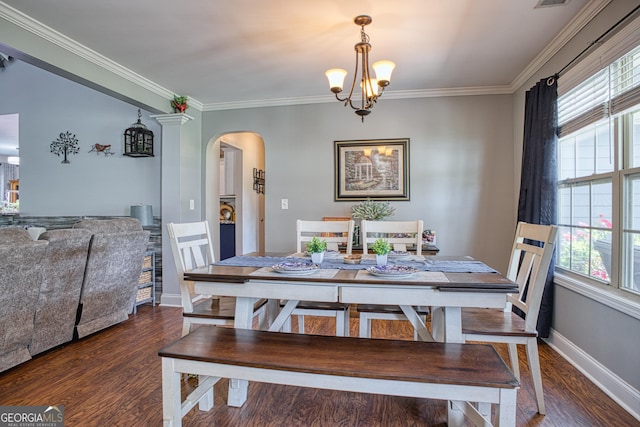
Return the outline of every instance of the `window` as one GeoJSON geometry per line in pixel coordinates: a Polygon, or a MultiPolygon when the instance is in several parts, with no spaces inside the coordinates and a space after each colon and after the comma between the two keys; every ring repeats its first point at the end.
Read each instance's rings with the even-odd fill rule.
{"type": "Polygon", "coordinates": [[[558,215],[559,237],[556,266],[597,282],[640,295],[640,42],[635,40],[636,47],[619,53],[606,67],[593,72],[579,83],[561,93],[558,102],[559,133],[558,156],[558,215]]]}

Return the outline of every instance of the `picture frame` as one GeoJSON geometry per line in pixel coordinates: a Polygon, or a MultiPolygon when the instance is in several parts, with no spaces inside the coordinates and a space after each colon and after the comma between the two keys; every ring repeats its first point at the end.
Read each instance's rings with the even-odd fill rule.
{"type": "Polygon", "coordinates": [[[334,158],[335,178],[334,193],[335,201],[356,201],[370,199],[374,199],[394,201],[410,201],[409,164],[409,138],[395,139],[347,140],[334,141],[334,158]]]}

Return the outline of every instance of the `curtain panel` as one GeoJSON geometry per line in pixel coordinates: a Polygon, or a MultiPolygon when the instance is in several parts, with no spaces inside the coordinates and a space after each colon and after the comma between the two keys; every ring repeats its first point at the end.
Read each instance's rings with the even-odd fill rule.
{"type": "MultiPolygon", "coordinates": [[[[556,223],[557,209],[557,123],[557,75],[541,80],[525,94],[525,115],[521,178],[518,211],[518,221],[536,224],[549,225],[556,223]]],[[[548,337],[551,324],[554,295],[553,294],[553,272],[556,265],[553,257],[545,285],[537,326],[539,336],[544,338],[548,337]]]]}

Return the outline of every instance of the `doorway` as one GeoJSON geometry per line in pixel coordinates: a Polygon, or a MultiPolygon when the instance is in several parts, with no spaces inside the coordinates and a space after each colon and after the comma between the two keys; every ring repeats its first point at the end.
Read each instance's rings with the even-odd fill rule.
{"type": "MultiPolygon", "coordinates": [[[[210,223],[216,258],[221,259],[224,248],[226,257],[231,249],[237,255],[265,250],[264,195],[253,190],[253,168],[264,170],[265,160],[264,142],[258,134],[251,132],[232,132],[210,140],[206,150],[205,173],[206,178],[205,189],[205,217],[210,223]],[[222,230],[228,231],[230,222],[235,226],[233,231],[235,248],[223,247],[222,230]]],[[[230,240],[226,236],[225,243],[230,240]]]]}

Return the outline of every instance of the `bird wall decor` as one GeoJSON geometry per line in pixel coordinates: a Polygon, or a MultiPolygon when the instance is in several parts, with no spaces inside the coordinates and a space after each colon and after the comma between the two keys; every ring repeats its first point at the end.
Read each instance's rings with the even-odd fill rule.
{"type": "Polygon", "coordinates": [[[111,150],[111,145],[102,145],[98,143],[95,143],[89,151],[90,152],[94,152],[98,155],[101,153],[105,155],[105,157],[115,154],[111,150]]]}

